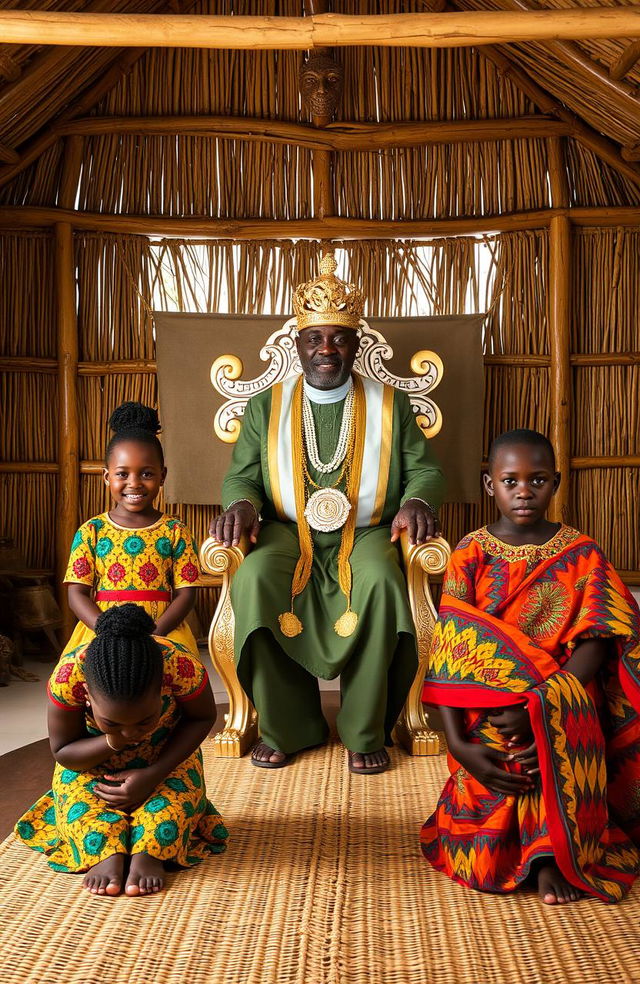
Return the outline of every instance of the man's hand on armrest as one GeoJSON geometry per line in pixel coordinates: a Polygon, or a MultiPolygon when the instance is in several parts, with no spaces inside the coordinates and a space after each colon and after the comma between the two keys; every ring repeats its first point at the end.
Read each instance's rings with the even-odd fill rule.
{"type": "Polygon", "coordinates": [[[406,530],[411,545],[423,543],[439,535],[439,525],[436,513],[422,500],[414,498],[406,501],[401,507],[394,519],[391,528],[391,541],[393,542],[400,538],[401,533],[406,530]]]}
{"type": "Polygon", "coordinates": [[[252,503],[248,500],[240,500],[232,504],[228,509],[219,516],[212,520],[209,530],[210,535],[218,542],[226,547],[237,546],[243,534],[248,534],[251,542],[256,544],[260,528],[260,521],[258,513],[252,503]]]}

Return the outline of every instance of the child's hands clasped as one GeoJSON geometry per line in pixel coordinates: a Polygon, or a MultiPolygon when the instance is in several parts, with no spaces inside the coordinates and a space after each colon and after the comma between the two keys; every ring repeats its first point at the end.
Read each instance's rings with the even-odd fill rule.
{"type": "Polygon", "coordinates": [[[107,774],[103,777],[106,782],[97,782],[94,788],[95,793],[109,805],[117,809],[130,810],[139,806],[148,799],[158,783],[157,778],[149,768],[142,768],[123,771],[111,774],[107,774]],[[106,783],[117,783],[117,785],[110,785],[106,783]]]}
{"type": "Polygon", "coordinates": [[[529,714],[526,705],[522,704],[490,711],[488,715],[489,721],[507,741],[507,747],[513,751],[514,760],[520,764],[526,774],[530,776],[539,773],[539,766],[536,746],[533,736],[529,714]]]}
{"type": "Polygon", "coordinates": [[[521,745],[532,740],[531,724],[527,708],[523,703],[513,706],[490,710],[487,715],[490,722],[511,745],[521,745]]]}
{"type": "Polygon", "coordinates": [[[503,767],[503,763],[516,760],[514,755],[499,751],[482,744],[474,743],[466,743],[452,751],[457,761],[477,780],[488,789],[498,793],[515,796],[531,790],[533,786],[533,780],[528,775],[507,772],[503,767]]]}

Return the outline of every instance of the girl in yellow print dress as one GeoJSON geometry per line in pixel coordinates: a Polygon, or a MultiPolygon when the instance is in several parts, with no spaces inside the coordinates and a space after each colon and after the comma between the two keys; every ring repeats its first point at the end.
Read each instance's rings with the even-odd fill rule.
{"type": "Polygon", "coordinates": [[[189,529],[177,519],[162,513],[153,505],[166,476],[162,447],[156,435],[160,428],[156,411],[139,403],[127,402],[112,413],[109,423],[114,433],[106,452],[104,480],[110,490],[114,505],[111,510],[86,522],[75,534],[65,580],[68,585],[69,606],[79,621],[62,656],[91,641],[95,624],[101,612],[113,605],[133,602],[142,606],[155,621],[154,634],[179,642],[197,659],[197,643],[185,620],[195,603],[195,589],[200,575],[195,542],[189,529]]]}
{"type": "Polygon", "coordinates": [[[28,847],[45,854],[52,869],[65,872],[86,872],[82,886],[93,894],[134,896],[158,893],[163,887],[165,861],[187,867],[224,850],[228,834],[221,818],[206,796],[200,745],[215,722],[215,703],[203,664],[178,644],[152,638],[153,619],[138,605],[127,604],[104,611],[96,621],[93,641],[62,657],[50,677],[48,724],[50,746],[56,762],[51,789],[17,823],[15,833],[28,847]]]}

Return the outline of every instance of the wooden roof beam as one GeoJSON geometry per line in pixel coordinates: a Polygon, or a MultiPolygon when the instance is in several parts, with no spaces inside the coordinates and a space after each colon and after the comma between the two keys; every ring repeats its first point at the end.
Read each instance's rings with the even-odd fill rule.
{"type": "Polygon", "coordinates": [[[631,71],[640,59],[640,41],[634,41],[627,46],[622,52],[619,57],[611,66],[609,70],[610,78],[614,80],[621,80],[631,71]]]}
{"type": "Polygon", "coordinates": [[[640,10],[639,6],[527,11],[476,11],[371,15],[318,14],[306,17],[80,13],[73,12],[0,10],[0,42],[16,44],[136,47],[177,47],[219,49],[302,50],[320,47],[357,46],[465,47],[510,42],[640,37],[640,10]]]}
{"type": "Polygon", "coordinates": [[[321,129],[312,126],[273,119],[221,116],[93,117],[73,120],[55,127],[58,136],[111,134],[192,135],[263,142],[291,144],[316,149],[348,151],[372,151],[393,147],[411,147],[434,144],[513,140],[562,136],[570,133],[569,125],[555,118],[541,115],[510,118],[398,123],[368,123],[348,122],[332,123],[321,129]]]}

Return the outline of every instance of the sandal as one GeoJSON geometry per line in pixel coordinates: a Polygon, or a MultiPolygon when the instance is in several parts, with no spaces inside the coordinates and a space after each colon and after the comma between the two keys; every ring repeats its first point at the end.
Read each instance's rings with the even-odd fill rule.
{"type": "Polygon", "coordinates": [[[387,770],[390,766],[390,760],[387,752],[387,761],[375,766],[368,766],[356,767],[353,762],[353,756],[356,754],[367,754],[365,753],[355,753],[351,751],[348,751],[349,772],[361,775],[370,775],[379,774],[387,770]]]}
{"type": "Polygon", "coordinates": [[[269,769],[280,769],[290,764],[294,756],[285,754],[285,758],[279,762],[262,761],[254,758],[255,752],[261,747],[269,749],[271,753],[279,750],[274,749],[262,742],[258,742],[252,750],[251,758],[250,760],[252,765],[258,768],[269,769]]]}

